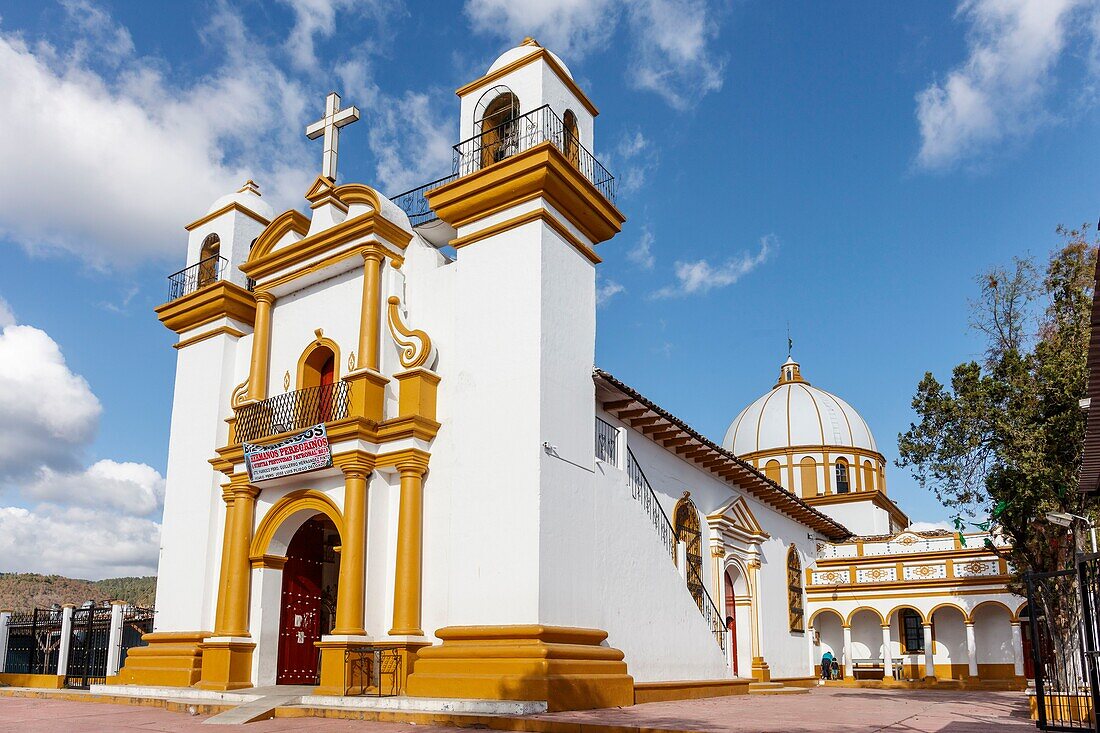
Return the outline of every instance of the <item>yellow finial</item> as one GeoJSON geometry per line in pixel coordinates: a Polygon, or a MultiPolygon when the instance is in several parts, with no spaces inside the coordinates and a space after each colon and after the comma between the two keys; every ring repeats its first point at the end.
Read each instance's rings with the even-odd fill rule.
{"type": "Polygon", "coordinates": [[[530,36],[526,36],[523,40],[520,45],[523,46],[533,46],[540,47],[540,45],[534,38],[530,36]]]}

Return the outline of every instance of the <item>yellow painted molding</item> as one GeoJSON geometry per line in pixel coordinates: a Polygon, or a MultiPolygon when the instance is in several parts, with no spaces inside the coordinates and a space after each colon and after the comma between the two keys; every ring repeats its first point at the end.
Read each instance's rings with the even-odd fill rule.
{"type": "Polygon", "coordinates": [[[270,224],[269,220],[245,207],[238,202],[234,201],[219,209],[213,212],[209,213],[185,226],[185,230],[190,231],[228,212],[235,210],[251,218],[266,227],[270,224]]]}
{"type": "Polygon", "coordinates": [[[230,318],[250,326],[254,325],[256,308],[254,295],[247,290],[225,280],[220,280],[215,283],[156,308],[155,313],[164,325],[178,334],[224,317],[230,318]]]}
{"type": "Polygon", "coordinates": [[[394,378],[398,383],[399,411],[399,417],[420,417],[434,422],[436,418],[437,398],[438,385],[441,379],[439,375],[422,367],[418,367],[413,369],[395,374],[394,378]]]}
{"type": "Polygon", "coordinates": [[[803,501],[811,506],[832,505],[863,501],[867,501],[888,512],[893,519],[903,526],[908,526],[910,522],[908,517],[883,491],[870,491],[852,492],[841,494],[831,494],[804,498],[803,501]]]}
{"type": "Polygon", "coordinates": [[[410,328],[403,323],[400,311],[401,301],[398,296],[390,296],[388,300],[387,321],[391,336],[399,350],[399,358],[403,368],[410,369],[424,366],[432,353],[432,342],[427,333],[422,330],[410,328]]]}
{"type": "Polygon", "coordinates": [[[202,646],[202,679],[194,686],[206,690],[225,691],[248,688],[253,686],[251,675],[252,657],[256,644],[247,642],[227,641],[203,641],[202,646]]]}
{"type": "Polygon", "coordinates": [[[334,501],[322,492],[307,489],[290,492],[278,500],[265,514],[256,529],[249,548],[249,557],[251,561],[268,556],[271,540],[281,524],[292,515],[303,510],[308,510],[325,515],[333,522],[342,538],[344,534],[344,521],[341,511],[334,501]]]}
{"type": "Polygon", "coordinates": [[[260,235],[252,246],[245,264],[257,260],[271,252],[281,239],[289,233],[295,233],[304,238],[309,231],[310,219],[296,210],[291,209],[277,216],[260,235]]]}
{"type": "Polygon", "coordinates": [[[458,238],[451,240],[450,244],[458,249],[506,231],[537,221],[544,222],[568,243],[594,264],[599,264],[602,260],[591,247],[578,238],[548,210],[539,208],[458,238]]]}
{"type": "Polygon", "coordinates": [[[544,62],[577,98],[588,112],[594,117],[599,115],[599,111],[583,91],[576,84],[565,69],[546,49],[539,47],[538,50],[512,62],[465,85],[456,90],[456,95],[461,97],[487,86],[520,68],[540,60],[544,62]]]}
{"type": "Polygon", "coordinates": [[[235,338],[239,338],[245,336],[246,334],[235,328],[228,326],[221,326],[198,335],[183,340],[173,345],[173,348],[178,350],[219,335],[228,335],[235,338]]]}
{"type": "Polygon", "coordinates": [[[174,632],[157,632],[143,635],[142,640],[146,642],[146,646],[134,647],[128,650],[125,663],[118,676],[120,684],[145,685],[177,687],[190,687],[201,679],[202,641],[213,634],[209,631],[178,631],[174,632]]]}
{"type": "Polygon", "coordinates": [[[898,562],[905,564],[926,564],[932,562],[942,563],[951,558],[956,563],[976,560],[989,561],[995,560],[996,556],[984,547],[972,547],[968,548],[947,550],[932,550],[921,552],[899,553],[841,558],[821,558],[816,561],[817,569],[831,569],[838,565],[857,565],[864,566],[890,564],[898,562]]]}
{"type": "Polygon", "coordinates": [[[273,554],[265,554],[263,555],[250,557],[250,562],[253,569],[261,568],[266,569],[282,570],[287,562],[287,557],[273,554]]]}
{"type": "Polygon", "coordinates": [[[592,243],[598,243],[611,238],[620,231],[625,218],[619,211],[552,143],[548,141],[428,192],[426,196],[431,207],[442,220],[457,228],[474,222],[503,206],[539,195],[548,202],[592,243]]]}

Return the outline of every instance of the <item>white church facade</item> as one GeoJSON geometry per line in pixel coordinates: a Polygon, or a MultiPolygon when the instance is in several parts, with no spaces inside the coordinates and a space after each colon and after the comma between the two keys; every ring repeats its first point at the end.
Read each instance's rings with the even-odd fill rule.
{"type": "Polygon", "coordinates": [[[187,268],[173,276],[171,297],[156,314],[179,338],[154,629],[147,646],[130,650],[117,683],[228,690],[276,684],[311,684],[321,693],[343,695],[370,682],[357,679],[351,663],[362,649],[387,649],[404,695],[425,697],[536,700],[564,710],[813,684],[826,650],[841,660],[843,676],[1018,683],[1025,675],[1020,599],[1007,591],[1008,569],[981,537],[908,532],[908,519],[885,494],[885,463],[866,424],[850,406],[805,382],[793,360],[781,367],[779,384],[735,419],[723,445],[710,440],[594,364],[598,250],[626,221],[615,205],[614,180],[592,154],[597,109],[556,56],[529,39],[500,57],[483,77],[459,89],[461,130],[452,176],[390,199],[367,185],[337,182],[338,136],[359,114],[333,94],[309,137],[325,137],[323,170],[305,195],[309,213],[273,211],[250,180],[188,226],[187,268]]]}

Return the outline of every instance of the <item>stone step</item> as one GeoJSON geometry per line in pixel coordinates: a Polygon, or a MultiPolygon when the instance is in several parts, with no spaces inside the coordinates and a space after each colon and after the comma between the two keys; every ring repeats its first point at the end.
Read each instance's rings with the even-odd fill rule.
{"type": "Polygon", "coordinates": [[[277,707],[300,703],[302,695],[265,695],[256,699],[244,703],[204,720],[202,724],[219,725],[238,725],[260,720],[266,720],[274,717],[274,712],[277,707]]]}

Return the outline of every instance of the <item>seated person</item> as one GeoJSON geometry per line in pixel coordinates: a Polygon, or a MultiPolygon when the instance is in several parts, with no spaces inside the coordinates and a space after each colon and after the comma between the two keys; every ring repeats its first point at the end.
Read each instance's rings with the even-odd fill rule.
{"type": "Polygon", "coordinates": [[[821,664],[821,677],[824,679],[830,679],[831,668],[834,657],[831,651],[827,651],[822,655],[821,664]]]}

